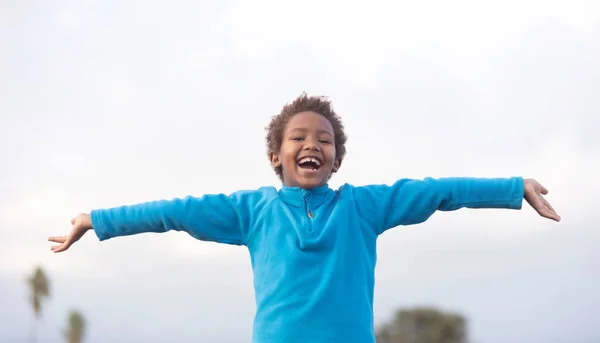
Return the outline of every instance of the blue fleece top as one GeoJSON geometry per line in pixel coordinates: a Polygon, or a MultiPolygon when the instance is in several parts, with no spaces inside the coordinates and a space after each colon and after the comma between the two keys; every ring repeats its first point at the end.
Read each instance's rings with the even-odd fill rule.
{"type": "Polygon", "coordinates": [[[199,240],[246,246],[249,250],[253,269],[256,306],[252,343],[328,343],[332,342],[359,343],[375,342],[373,319],[374,274],[376,262],[376,243],[378,236],[390,228],[424,222],[437,210],[450,211],[462,208],[494,208],[521,209],[524,192],[523,178],[518,177],[498,179],[468,178],[429,178],[422,180],[402,179],[391,185],[354,186],[346,184],[335,190],[325,186],[311,190],[283,186],[280,190],[270,187],[236,192],[228,195],[216,194],[150,202],[134,205],[91,211],[93,229],[100,240],[148,232],[184,231],[199,240]]]}

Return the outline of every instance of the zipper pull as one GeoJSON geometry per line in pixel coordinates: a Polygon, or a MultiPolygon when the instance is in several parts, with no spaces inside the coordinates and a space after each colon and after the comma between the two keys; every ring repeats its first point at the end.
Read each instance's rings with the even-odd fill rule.
{"type": "Polygon", "coordinates": [[[313,217],[313,215],[310,209],[308,197],[307,195],[305,198],[305,204],[307,212],[308,217],[312,219],[313,217]]]}

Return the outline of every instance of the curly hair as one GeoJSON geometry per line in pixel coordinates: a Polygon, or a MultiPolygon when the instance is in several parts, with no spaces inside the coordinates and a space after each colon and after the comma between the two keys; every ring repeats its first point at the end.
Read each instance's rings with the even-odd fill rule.
{"type": "MultiPolygon", "coordinates": [[[[268,156],[271,153],[278,153],[281,148],[284,130],[287,123],[293,116],[299,113],[308,111],[317,113],[323,116],[330,122],[333,127],[336,153],[336,158],[341,162],[346,153],[346,149],[345,144],[347,139],[341,119],[332,108],[331,103],[326,97],[320,96],[313,96],[309,97],[306,93],[303,93],[291,103],[284,106],[280,113],[272,117],[270,124],[266,127],[267,133],[266,140],[268,156]]],[[[282,170],[281,166],[274,168],[279,178],[283,180],[282,170]]]]}

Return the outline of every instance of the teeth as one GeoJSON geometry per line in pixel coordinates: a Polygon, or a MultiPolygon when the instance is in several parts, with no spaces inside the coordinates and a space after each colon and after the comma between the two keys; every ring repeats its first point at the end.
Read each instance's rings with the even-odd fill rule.
{"type": "Polygon", "coordinates": [[[321,164],[316,158],[308,157],[304,157],[306,158],[302,158],[298,163],[300,164],[308,162],[312,162],[316,164],[319,168],[321,164]]]}

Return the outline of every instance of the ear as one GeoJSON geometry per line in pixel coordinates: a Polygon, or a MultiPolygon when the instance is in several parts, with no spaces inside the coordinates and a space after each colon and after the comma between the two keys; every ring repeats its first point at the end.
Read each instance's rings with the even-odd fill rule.
{"type": "Polygon", "coordinates": [[[333,165],[332,172],[334,172],[334,173],[338,171],[341,166],[341,162],[342,163],[340,159],[336,159],[333,165]]]}
{"type": "Polygon", "coordinates": [[[281,162],[278,154],[271,152],[269,154],[269,158],[271,162],[272,167],[276,168],[281,166],[281,162]]]}

